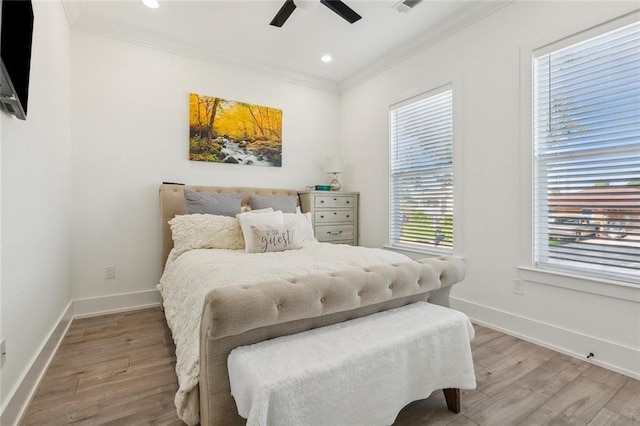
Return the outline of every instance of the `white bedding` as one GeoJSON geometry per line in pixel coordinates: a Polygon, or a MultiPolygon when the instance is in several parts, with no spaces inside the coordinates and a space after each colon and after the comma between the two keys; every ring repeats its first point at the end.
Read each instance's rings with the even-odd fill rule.
{"type": "Polygon", "coordinates": [[[232,285],[251,284],[283,278],[292,278],[314,273],[325,273],[380,264],[410,261],[408,257],[394,252],[378,249],[312,242],[304,242],[301,250],[255,254],[237,250],[203,249],[187,251],[166,265],[165,271],[157,287],[162,295],[166,319],[171,330],[176,347],[176,370],[179,386],[175,401],[179,417],[189,425],[196,425],[199,421],[199,399],[196,391],[199,381],[199,343],[200,323],[205,295],[213,288],[232,285]]]}

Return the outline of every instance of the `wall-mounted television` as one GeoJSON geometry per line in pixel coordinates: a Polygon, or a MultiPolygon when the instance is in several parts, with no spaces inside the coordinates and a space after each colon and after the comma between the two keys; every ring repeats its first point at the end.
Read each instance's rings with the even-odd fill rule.
{"type": "Polygon", "coordinates": [[[0,0],[0,103],[5,111],[23,120],[26,120],[28,99],[33,25],[34,18],[31,0],[0,0]]]}

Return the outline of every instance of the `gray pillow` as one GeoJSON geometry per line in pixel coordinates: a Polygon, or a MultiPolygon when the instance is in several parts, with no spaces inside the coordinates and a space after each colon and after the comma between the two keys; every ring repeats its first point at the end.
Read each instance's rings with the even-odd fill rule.
{"type": "Polygon", "coordinates": [[[296,213],[297,201],[297,196],[250,196],[249,203],[252,210],[262,209],[271,207],[275,211],[281,210],[284,213],[296,213]]]}
{"type": "Polygon", "coordinates": [[[230,216],[235,217],[235,215],[241,212],[241,193],[202,193],[184,189],[184,194],[186,201],[187,214],[210,214],[224,216],[230,216]]]}

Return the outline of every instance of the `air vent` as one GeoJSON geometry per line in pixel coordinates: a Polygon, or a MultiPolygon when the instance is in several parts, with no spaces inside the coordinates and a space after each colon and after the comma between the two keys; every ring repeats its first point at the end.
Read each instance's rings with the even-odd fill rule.
{"type": "Polygon", "coordinates": [[[397,3],[392,7],[402,13],[406,13],[407,12],[416,6],[424,0],[405,0],[397,3]]]}

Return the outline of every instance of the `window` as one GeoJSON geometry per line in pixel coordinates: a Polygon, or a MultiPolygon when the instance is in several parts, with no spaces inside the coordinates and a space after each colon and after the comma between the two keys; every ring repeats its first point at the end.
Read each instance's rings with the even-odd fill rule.
{"type": "Polygon", "coordinates": [[[536,267],[639,283],[640,272],[640,23],[637,22],[553,51],[554,46],[534,54],[533,132],[535,157],[534,220],[534,251],[536,267]]]}
{"type": "Polygon", "coordinates": [[[446,89],[413,98],[390,108],[390,246],[403,249],[416,250],[432,249],[436,251],[451,252],[453,247],[453,119],[452,89],[446,89]]]}

